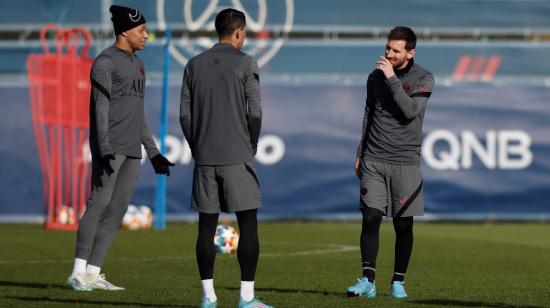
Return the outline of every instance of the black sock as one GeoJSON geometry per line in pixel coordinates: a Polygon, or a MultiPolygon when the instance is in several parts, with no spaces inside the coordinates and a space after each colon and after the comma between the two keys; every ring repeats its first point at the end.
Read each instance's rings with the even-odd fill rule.
{"type": "Polygon", "coordinates": [[[366,277],[371,283],[375,281],[375,275],[376,271],[375,266],[377,266],[373,263],[367,262],[362,262],[362,269],[363,277],[366,277]]]}
{"type": "Polygon", "coordinates": [[[214,263],[216,255],[214,241],[214,237],[218,220],[218,214],[213,214],[199,213],[199,217],[198,236],[196,246],[196,257],[201,280],[209,279],[213,279],[214,263]]]}
{"type": "Polygon", "coordinates": [[[254,281],[259,255],[259,243],[257,227],[257,209],[251,209],[253,210],[248,210],[236,212],[240,234],[237,256],[241,271],[241,281],[254,281]]]}
{"type": "Polygon", "coordinates": [[[409,262],[412,253],[413,241],[413,217],[401,217],[395,218],[393,220],[394,229],[396,234],[395,251],[394,275],[391,281],[404,281],[405,275],[409,262]]]}
{"type": "Polygon", "coordinates": [[[394,272],[394,274],[391,281],[393,283],[395,281],[404,281],[405,277],[405,273],[402,273],[394,272]]]}
{"type": "Polygon", "coordinates": [[[361,211],[363,215],[361,236],[360,239],[360,243],[362,259],[363,277],[368,278],[369,282],[374,282],[375,278],[375,269],[376,261],[379,245],[379,231],[382,218],[382,212],[378,210],[366,207],[364,204],[361,211]]]}

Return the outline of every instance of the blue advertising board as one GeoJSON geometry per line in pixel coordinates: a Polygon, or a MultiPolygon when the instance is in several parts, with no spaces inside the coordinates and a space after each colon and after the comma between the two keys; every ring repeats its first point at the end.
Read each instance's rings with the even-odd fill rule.
{"type": "MultiPolygon", "coordinates": [[[[442,219],[544,219],[550,217],[550,136],[550,107],[547,102],[550,92],[550,88],[498,87],[488,86],[437,87],[429,102],[424,124],[422,167],[424,175],[427,218],[442,219]]],[[[360,138],[365,89],[360,86],[272,86],[262,88],[264,121],[256,162],[263,195],[264,207],[261,212],[265,218],[348,218],[358,215],[358,181],[353,171],[356,147],[360,138]]],[[[1,87],[0,92],[3,102],[0,124],[4,142],[0,143],[0,216],[41,215],[44,211],[42,200],[42,180],[32,127],[28,89],[23,87],[1,87]]],[[[179,126],[179,87],[172,85],[168,104],[167,157],[177,164],[167,182],[167,212],[169,218],[192,219],[193,215],[189,208],[193,163],[190,151],[179,126]]],[[[156,180],[149,163],[143,160],[142,172],[131,203],[154,206],[156,180]]],[[[160,107],[161,86],[149,86],[146,90],[146,113],[152,132],[158,132],[160,107]]]]}

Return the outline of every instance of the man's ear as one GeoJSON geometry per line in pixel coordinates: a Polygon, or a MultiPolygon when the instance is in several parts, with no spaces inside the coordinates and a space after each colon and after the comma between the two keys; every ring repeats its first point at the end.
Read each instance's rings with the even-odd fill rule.
{"type": "Polygon", "coordinates": [[[127,32],[121,32],[120,35],[124,37],[127,37],[127,32]]]}
{"type": "Polygon", "coordinates": [[[412,59],[415,55],[415,49],[411,49],[411,50],[407,52],[407,58],[408,60],[412,59]]]}
{"type": "Polygon", "coordinates": [[[236,31],[235,36],[238,39],[242,37],[240,36],[244,36],[244,27],[239,27],[241,28],[238,28],[234,31],[236,31]]]}

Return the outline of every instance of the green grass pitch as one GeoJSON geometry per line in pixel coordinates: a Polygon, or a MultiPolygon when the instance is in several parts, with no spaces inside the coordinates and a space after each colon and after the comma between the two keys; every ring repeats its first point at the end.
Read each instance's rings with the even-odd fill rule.
{"type": "MultiPolygon", "coordinates": [[[[277,307],[476,307],[550,307],[550,224],[538,223],[513,224],[509,223],[485,224],[419,223],[415,224],[415,243],[407,279],[408,299],[396,300],[389,297],[389,281],[392,275],[394,234],[391,223],[383,223],[377,269],[377,282],[378,296],[374,299],[345,297],[345,289],[360,276],[359,222],[265,222],[260,224],[261,255],[256,280],[256,294],[266,302],[277,307]]],[[[194,255],[196,224],[169,224],[167,231],[121,231],[118,236],[102,268],[110,281],[127,288],[122,292],[95,291],[82,293],[66,289],[64,282],[71,270],[76,233],[72,232],[45,231],[38,225],[0,224],[0,307],[113,307],[196,307],[200,304],[201,290],[194,255]]],[[[215,271],[215,285],[220,307],[235,307],[239,294],[240,274],[236,255],[217,255],[215,271]]]]}

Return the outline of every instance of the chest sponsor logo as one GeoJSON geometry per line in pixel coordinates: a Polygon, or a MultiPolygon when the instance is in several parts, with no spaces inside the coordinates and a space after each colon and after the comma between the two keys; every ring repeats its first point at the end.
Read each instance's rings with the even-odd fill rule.
{"type": "Polygon", "coordinates": [[[144,88],[145,82],[143,78],[138,78],[140,79],[133,79],[131,89],[131,94],[129,95],[135,95],[139,94],[139,95],[143,96],[144,92],[144,88]]]}

